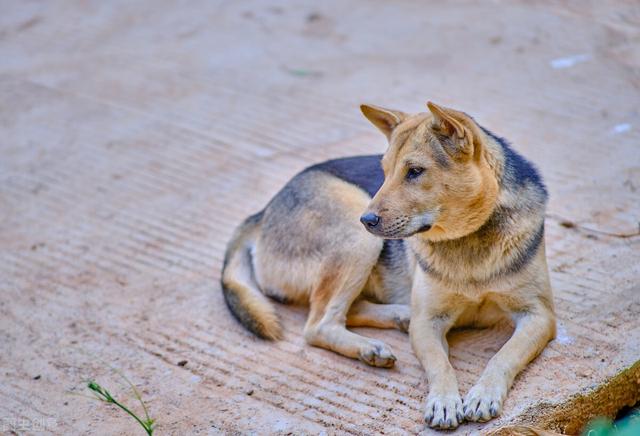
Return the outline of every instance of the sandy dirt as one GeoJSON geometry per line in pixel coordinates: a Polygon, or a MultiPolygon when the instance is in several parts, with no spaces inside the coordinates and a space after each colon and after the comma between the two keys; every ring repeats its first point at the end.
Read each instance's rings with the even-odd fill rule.
{"type": "MultiPolygon", "coordinates": [[[[86,393],[85,382],[93,377],[130,405],[135,400],[111,367],[119,369],[138,386],[157,424],[157,434],[402,434],[423,432],[422,406],[428,387],[405,333],[362,329],[362,333],[384,340],[393,348],[399,361],[393,370],[377,369],[304,344],[301,334],[306,309],[279,306],[285,329],[285,339],[273,344],[253,338],[232,318],[224,304],[218,283],[224,247],[235,225],[262,206],[296,171],[325,158],[384,151],[386,142],[357,111],[364,101],[409,111],[422,111],[427,99],[468,112],[487,127],[508,138],[542,170],[551,194],[545,239],[559,321],[559,336],[515,382],[501,418],[484,425],[462,425],[458,435],[484,431],[539,416],[579,394],[587,394],[640,358],[640,238],[619,238],[561,224],[564,219],[603,232],[637,232],[640,219],[640,5],[635,1],[537,2],[333,1],[320,2],[84,2],[0,1],[0,433],[107,434],[144,434],[131,419],[119,410],[69,393],[86,393]]],[[[507,328],[453,333],[451,355],[464,394],[509,334],[507,328]]],[[[639,392],[637,380],[628,387],[639,392]]]]}

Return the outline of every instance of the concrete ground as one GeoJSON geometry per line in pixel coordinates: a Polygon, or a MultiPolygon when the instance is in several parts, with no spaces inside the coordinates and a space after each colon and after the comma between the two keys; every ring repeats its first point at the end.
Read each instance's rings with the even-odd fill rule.
{"type": "MultiPolygon", "coordinates": [[[[136,404],[114,367],[138,386],[157,425],[157,434],[277,433],[338,434],[401,434],[422,432],[422,406],[428,387],[405,333],[362,329],[362,333],[389,342],[399,360],[393,370],[377,369],[304,344],[301,334],[306,309],[280,306],[286,338],[271,344],[252,337],[228,314],[218,282],[225,243],[242,218],[260,209],[287,179],[307,165],[331,157],[384,151],[386,141],[359,113],[358,104],[364,101],[409,111],[423,111],[427,99],[466,111],[537,163],[551,191],[546,239],[559,322],[559,335],[516,381],[501,417],[484,425],[464,424],[457,434],[487,431],[518,422],[575,434],[590,416],[610,412],[640,397],[638,366],[612,379],[640,359],[640,238],[608,235],[637,233],[640,219],[640,5],[633,1],[516,1],[512,2],[360,1],[290,2],[258,1],[37,2],[0,0],[0,433],[143,434],[142,429],[120,410],[84,398],[86,381],[94,378],[127,404],[136,404]]],[[[464,394],[486,363],[510,334],[507,328],[453,333],[451,354],[464,394]]]]}

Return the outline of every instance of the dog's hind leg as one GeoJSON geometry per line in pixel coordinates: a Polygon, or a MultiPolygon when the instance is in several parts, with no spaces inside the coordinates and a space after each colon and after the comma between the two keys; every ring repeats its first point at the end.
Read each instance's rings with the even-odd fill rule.
{"type": "Polygon", "coordinates": [[[409,327],[410,317],[410,306],[403,304],[378,304],[362,299],[356,301],[351,307],[347,315],[346,325],[352,327],[396,328],[407,333],[409,327]]]}
{"type": "Polygon", "coordinates": [[[353,264],[346,268],[342,265],[334,264],[334,268],[325,268],[325,273],[316,288],[312,292],[310,298],[310,313],[304,331],[305,338],[309,344],[331,350],[348,357],[359,359],[370,365],[380,367],[392,367],[396,359],[387,345],[380,341],[364,337],[350,331],[346,327],[347,313],[354,300],[358,297],[367,280],[369,271],[362,270],[353,264]]]}

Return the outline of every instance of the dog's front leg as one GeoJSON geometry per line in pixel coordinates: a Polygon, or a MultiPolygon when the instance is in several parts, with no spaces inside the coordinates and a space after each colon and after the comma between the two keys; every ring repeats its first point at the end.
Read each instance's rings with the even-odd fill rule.
{"type": "Polygon", "coordinates": [[[512,336],[489,362],[478,382],[471,388],[465,398],[464,410],[466,419],[474,421],[486,421],[501,414],[503,402],[514,379],[521,370],[543,350],[546,345],[555,335],[555,316],[552,310],[541,304],[527,311],[518,312],[512,315],[516,324],[516,328],[512,336]]]}
{"type": "Polygon", "coordinates": [[[412,314],[409,329],[412,346],[415,353],[425,370],[429,388],[429,392],[426,402],[425,421],[429,426],[437,428],[456,428],[463,421],[463,407],[458,388],[457,378],[448,357],[448,344],[446,338],[446,334],[454,324],[458,314],[446,313],[432,311],[438,304],[429,304],[426,290],[417,283],[418,288],[414,287],[412,298],[412,314]]]}

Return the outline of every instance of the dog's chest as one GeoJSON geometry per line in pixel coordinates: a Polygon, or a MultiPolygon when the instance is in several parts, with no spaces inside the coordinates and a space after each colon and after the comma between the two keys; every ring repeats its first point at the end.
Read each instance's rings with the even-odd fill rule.
{"type": "Polygon", "coordinates": [[[499,322],[510,319],[509,313],[505,308],[504,296],[498,293],[488,292],[476,296],[468,295],[467,302],[465,309],[456,322],[456,327],[488,327],[494,325],[499,322]]]}

